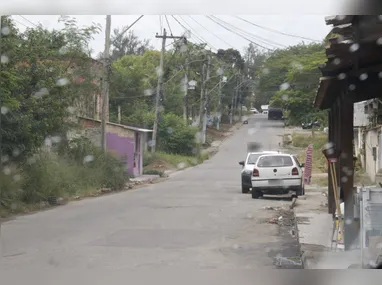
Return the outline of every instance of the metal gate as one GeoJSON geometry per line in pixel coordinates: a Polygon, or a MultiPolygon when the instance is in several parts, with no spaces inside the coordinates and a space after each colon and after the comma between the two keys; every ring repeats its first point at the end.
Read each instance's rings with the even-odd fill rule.
{"type": "Polygon", "coordinates": [[[356,202],[359,202],[360,218],[360,242],[362,263],[363,267],[370,264],[381,262],[382,252],[382,188],[362,188],[357,197],[356,202]]]}

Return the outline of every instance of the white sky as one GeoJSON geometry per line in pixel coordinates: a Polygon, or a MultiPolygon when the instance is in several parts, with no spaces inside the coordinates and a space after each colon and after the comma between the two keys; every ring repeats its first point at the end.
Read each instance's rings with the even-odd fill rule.
{"type": "MultiPolygon", "coordinates": [[[[240,17],[259,25],[286,33],[314,39],[321,40],[329,33],[330,27],[325,25],[324,15],[246,15],[240,17]]],[[[244,47],[248,45],[249,41],[238,36],[215,23],[203,15],[184,15],[180,16],[175,16],[187,29],[192,28],[195,34],[206,41],[213,47],[226,49],[232,47],[242,52],[244,47]],[[217,38],[221,37],[224,41],[217,38]],[[193,21],[191,17],[198,22],[193,21]]],[[[274,48],[274,44],[264,43],[264,40],[270,40],[275,43],[287,46],[298,44],[304,40],[264,30],[242,21],[234,16],[223,15],[217,17],[246,32],[262,38],[262,40],[251,38],[253,41],[270,48],[274,48]]],[[[155,48],[159,49],[161,44],[160,39],[156,39],[155,35],[161,31],[160,19],[159,15],[146,15],[131,28],[135,34],[141,38],[147,38],[155,48]]],[[[24,16],[14,15],[13,18],[21,31],[36,24],[40,23],[45,27],[49,29],[59,29],[63,26],[57,23],[59,16],[53,15],[28,15],[24,16]]],[[[82,26],[91,25],[93,22],[101,24],[104,29],[105,25],[106,15],[75,15],[79,25],[82,26]]],[[[116,15],[112,17],[112,29],[132,24],[140,15],[116,15]]],[[[96,35],[91,44],[94,56],[104,49],[104,30],[100,34],[96,35]]],[[[176,22],[172,16],[168,15],[167,17],[174,36],[182,35],[186,30],[176,22]]],[[[164,16],[162,16],[162,24],[169,34],[169,30],[164,16]]],[[[195,38],[191,38],[191,41],[198,42],[195,38]]],[[[172,41],[168,39],[168,44],[172,41]]],[[[310,42],[305,40],[306,43],[310,42]]]]}

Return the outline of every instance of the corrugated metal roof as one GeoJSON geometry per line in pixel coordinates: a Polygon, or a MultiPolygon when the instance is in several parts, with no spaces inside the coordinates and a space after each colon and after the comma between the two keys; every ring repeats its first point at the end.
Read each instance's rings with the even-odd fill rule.
{"type": "MultiPolygon", "coordinates": [[[[122,124],[115,123],[109,122],[107,124],[116,126],[120,127],[134,131],[146,133],[153,132],[153,130],[151,129],[149,129],[134,127],[122,124]]],[[[101,123],[101,120],[94,119],[81,116],[79,116],[77,117],[83,119],[87,120],[94,121],[101,123]]]]}

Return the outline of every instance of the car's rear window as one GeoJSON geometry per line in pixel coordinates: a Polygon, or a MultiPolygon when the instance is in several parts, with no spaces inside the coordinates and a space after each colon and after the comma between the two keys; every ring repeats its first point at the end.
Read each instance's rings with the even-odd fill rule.
{"type": "Polygon", "coordinates": [[[256,163],[258,159],[261,155],[262,154],[250,154],[247,161],[247,164],[256,164],[256,163]]]}
{"type": "Polygon", "coordinates": [[[293,166],[293,162],[291,157],[289,156],[263,156],[259,158],[257,164],[258,167],[284,167],[293,166]]]}

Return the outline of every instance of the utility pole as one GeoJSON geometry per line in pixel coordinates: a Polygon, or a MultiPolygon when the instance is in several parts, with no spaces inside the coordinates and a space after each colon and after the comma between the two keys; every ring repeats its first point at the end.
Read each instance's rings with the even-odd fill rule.
{"type": "Polygon", "coordinates": [[[189,67],[188,60],[188,56],[186,56],[185,65],[185,74],[184,81],[185,89],[184,100],[183,113],[183,117],[186,123],[188,122],[188,73],[189,67]]]}
{"type": "Polygon", "coordinates": [[[218,104],[217,108],[218,114],[217,126],[217,130],[220,130],[221,112],[222,113],[221,107],[222,95],[222,75],[220,75],[219,82],[219,91],[218,91],[219,93],[218,104]]]}
{"type": "MultiPolygon", "coordinates": [[[[239,104],[240,108],[239,112],[240,120],[238,121],[241,121],[242,117],[242,92],[243,91],[239,90],[239,104]]],[[[243,76],[241,76],[241,80],[243,81],[240,82],[240,86],[244,81],[243,80],[243,76]]],[[[240,88],[241,90],[241,87],[240,88]]]]}
{"type": "Polygon", "coordinates": [[[202,124],[203,120],[203,114],[204,104],[205,98],[204,100],[205,94],[205,87],[206,81],[205,76],[206,78],[206,72],[207,66],[204,62],[202,69],[201,80],[201,87],[200,102],[199,119],[198,125],[200,126],[202,124]]]}
{"type": "Polygon", "coordinates": [[[109,97],[109,86],[110,64],[110,44],[111,22],[111,15],[107,15],[106,18],[105,41],[104,57],[104,61],[103,90],[102,103],[101,132],[101,145],[104,152],[106,153],[107,149],[106,140],[106,125],[109,118],[108,113],[109,101],[108,103],[109,97]]]}
{"type": "Polygon", "coordinates": [[[118,105],[118,123],[121,124],[121,107],[122,106],[118,105]]]}
{"type": "Polygon", "coordinates": [[[230,117],[229,115],[230,121],[231,126],[233,122],[233,118],[234,104],[234,100],[236,91],[232,93],[232,97],[230,111],[230,117]]]}
{"type": "Polygon", "coordinates": [[[162,44],[160,60],[160,64],[158,72],[158,80],[156,96],[155,107],[155,117],[152,136],[152,141],[151,152],[155,154],[156,145],[159,120],[159,112],[161,101],[161,95],[163,95],[163,81],[164,59],[166,43],[166,38],[173,39],[184,39],[184,36],[174,36],[172,35],[168,36],[166,32],[166,29],[163,29],[163,35],[160,35],[156,34],[156,38],[161,38],[162,40],[162,44]]]}
{"type": "MultiPolygon", "coordinates": [[[[205,95],[204,96],[204,101],[203,116],[202,135],[202,143],[205,144],[206,142],[206,137],[207,119],[207,112],[209,105],[209,96],[207,88],[205,88],[204,91],[205,95]]],[[[207,72],[206,77],[206,81],[207,83],[210,78],[210,74],[211,58],[209,54],[208,56],[207,72]]]]}

